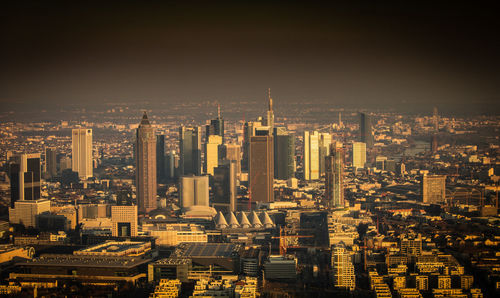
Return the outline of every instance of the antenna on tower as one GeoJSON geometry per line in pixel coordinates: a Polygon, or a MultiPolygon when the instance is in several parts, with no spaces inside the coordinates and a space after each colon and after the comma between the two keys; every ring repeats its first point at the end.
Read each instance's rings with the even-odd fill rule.
{"type": "Polygon", "coordinates": [[[221,114],[220,105],[218,102],[217,106],[218,110],[217,112],[218,114],[218,118],[221,118],[221,114]]]}
{"type": "Polygon", "coordinates": [[[271,111],[272,111],[273,107],[273,105],[272,101],[270,88],[268,88],[268,99],[269,105],[268,110],[271,111]]]}

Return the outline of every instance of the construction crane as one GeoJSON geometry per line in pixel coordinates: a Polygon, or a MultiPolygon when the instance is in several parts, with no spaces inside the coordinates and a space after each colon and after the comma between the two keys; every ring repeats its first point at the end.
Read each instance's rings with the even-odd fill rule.
{"type": "Polygon", "coordinates": [[[284,256],[286,253],[288,247],[298,247],[296,246],[289,246],[286,240],[286,239],[291,238],[312,238],[315,236],[309,235],[286,235],[284,228],[282,228],[284,227],[280,228],[280,236],[278,237],[272,237],[272,239],[279,239],[280,241],[279,248],[280,246],[280,254],[284,256]]]}

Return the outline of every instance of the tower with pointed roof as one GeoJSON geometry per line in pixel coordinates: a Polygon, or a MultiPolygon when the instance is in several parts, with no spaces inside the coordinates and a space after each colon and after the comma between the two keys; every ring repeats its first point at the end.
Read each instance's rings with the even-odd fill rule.
{"type": "Polygon", "coordinates": [[[145,111],[136,133],[135,155],[136,167],[136,176],[137,202],[139,213],[147,213],[152,210],[156,209],[157,182],[156,165],[156,140],[155,131],[148,118],[145,111]]]}
{"type": "Polygon", "coordinates": [[[274,123],[274,118],[273,105],[273,101],[271,97],[271,92],[269,87],[268,92],[268,108],[266,122],[266,126],[269,126],[271,132],[273,131],[274,123]]]}
{"type": "Polygon", "coordinates": [[[224,120],[222,117],[220,104],[218,104],[217,107],[217,117],[216,119],[212,119],[209,124],[206,125],[206,140],[208,140],[210,135],[217,135],[222,137],[222,141],[224,142],[224,120]]]}

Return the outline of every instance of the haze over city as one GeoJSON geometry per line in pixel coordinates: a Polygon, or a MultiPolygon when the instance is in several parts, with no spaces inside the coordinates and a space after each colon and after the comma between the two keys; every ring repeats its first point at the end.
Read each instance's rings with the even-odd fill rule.
{"type": "Polygon", "coordinates": [[[0,249],[0,295],[15,297],[220,297],[235,298],[280,297],[475,298],[500,296],[500,219],[499,215],[500,147],[499,83],[500,55],[500,18],[489,3],[404,2],[324,3],[183,1],[154,3],[18,1],[0,7],[0,249]]]}

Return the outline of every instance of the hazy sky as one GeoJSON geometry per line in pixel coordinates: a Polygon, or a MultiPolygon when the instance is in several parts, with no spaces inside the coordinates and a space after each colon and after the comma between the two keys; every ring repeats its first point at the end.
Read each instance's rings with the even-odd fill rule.
{"type": "Polygon", "coordinates": [[[156,101],[264,99],[267,88],[271,86],[275,100],[283,101],[314,100],[328,101],[341,106],[348,103],[370,106],[412,104],[493,106],[498,111],[500,76],[500,23],[496,9],[486,3],[470,2],[471,7],[449,1],[449,5],[418,1],[399,1],[384,5],[369,3],[357,7],[311,4],[298,5],[281,2],[256,1],[228,3],[209,1],[178,4],[154,4],[136,5],[102,1],[65,4],[45,1],[34,1],[0,8],[0,105],[15,101],[27,103],[66,103],[145,100],[156,101]]]}

